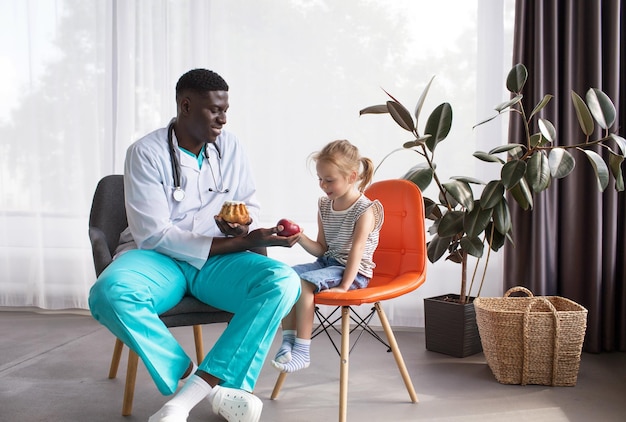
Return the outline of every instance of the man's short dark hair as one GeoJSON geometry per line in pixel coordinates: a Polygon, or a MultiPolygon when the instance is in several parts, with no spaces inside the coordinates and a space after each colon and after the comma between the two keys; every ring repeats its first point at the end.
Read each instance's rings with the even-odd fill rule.
{"type": "Polygon", "coordinates": [[[211,70],[203,69],[194,69],[187,72],[180,77],[176,85],[176,94],[177,96],[185,90],[190,90],[199,93],[204,93],[210,91],[228,91],[229,87],[225,80],[219,75],[211,70]]]}

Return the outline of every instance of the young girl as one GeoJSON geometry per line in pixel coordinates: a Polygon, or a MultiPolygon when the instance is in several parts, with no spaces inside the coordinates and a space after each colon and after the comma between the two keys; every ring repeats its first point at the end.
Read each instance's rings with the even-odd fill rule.
{"type": "Polygon", "coordinates": [[[379,232],[383,222],[383,208],[379,201],[371,201],[362,193],[373,177],[373,163],[369,158],[361,157],[357,148],[346,140],[338,140],[327,145],[319,152],[313,154],[320,186],[326,195],[318,200],[318,237],[314,241],[302,233],[298,242],[307,252],[319,258],[314,262],[293,267],[300,277],[302,286],[300,298],[287,316],[283,320],[283,342],[271,364],[281,372],[294,372],[308,367],[310,363],[310,346],[314,315],[314,294],[323,290],[341,292],[366,287],[373,274],[374,263],[371,259],[379,241],[379,232]]]}

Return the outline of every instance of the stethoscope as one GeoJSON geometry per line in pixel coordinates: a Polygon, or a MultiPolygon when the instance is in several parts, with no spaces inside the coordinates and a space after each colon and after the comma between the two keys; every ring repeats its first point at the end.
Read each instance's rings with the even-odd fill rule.
{"type": "MultiPolygon", "coordinates": [[[[174,120],[168,125],[168,143],[171,162],[174,185],[173,198],[175,201],[180,202],[185,198],[185,192],[182,188],[181,183],[181,168],[173,141],[174,120]]],[[[204,149],[204,155],[207,160],[215,186],[215,189],[209,187],[209,192],[224,193],[229,193],[229,188],[224,189],[221,165],[222,153],[217,143],[213,143],[214,146],[218,154],[218,165],[220,180],[222,187],[218,188],[216,179],[212,169],[212,166],[209,159],[208,149],[206,143],[204,149]]]]}

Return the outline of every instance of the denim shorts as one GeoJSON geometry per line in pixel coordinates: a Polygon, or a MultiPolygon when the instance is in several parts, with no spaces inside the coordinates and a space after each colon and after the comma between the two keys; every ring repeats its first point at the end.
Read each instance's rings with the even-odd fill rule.
{"type": "MultiPolygon", "coordinates": [[[[315,292],[326,290],[341,284],[345,267],[335,259],[327,256],[321,256],[314,263],[300,264],[292,267],[300,277],[303,280],[313,284],[316,286],[315,292]]],[[[370,278],[358,273],[349,289],[350,290],[367,287],[370,278]]]]}

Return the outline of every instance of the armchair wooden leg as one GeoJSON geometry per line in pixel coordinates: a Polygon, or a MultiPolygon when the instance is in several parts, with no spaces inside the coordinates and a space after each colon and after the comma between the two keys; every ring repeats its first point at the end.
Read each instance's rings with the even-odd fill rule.
{"type": "Polygon", "coordinates": [[[122,352],[124,345],[122,341],[118,339],[116,339],[109,372],[108,379],[112,379],[116,378],[117,373],[121,357],[122,352]]]}
{"type": "Polygon", "coordinates": [[[193,328],[194,337],[196,354],[197,359],[197,363],[200,364],[204,358],[203,344],[202,325],[194,325],[193,328]]]}
{"type": "Polygon", "coordinates": [[[397,365],[406,387],[412,402],[417,404],[418,398],[411,380],[401,353],[398,346],[394,335],[385,313],[379,301],[375,305],[378,315],[386,335],[397,365]]]}
{"type": "Polygon", "coordinates": [[[342,331],[341,346],[340,369],[340,389],[339,418],[339,422],[347,422],[347,406],[348,386],[349,364],[349,360],[350,314],[350,306],[342,306],[342,331]]]}
{"type": "Polygon", "coordinates": [[[273,390],[270,396],[271,400],[275,400],[278,396],[278,395],[287,376],[287,372],[281,372],[278,377],[273,390]]]}
{"type": "Polygon", "coordinates": [[[128,416],[132,413],[132,409],[133,403],[135,386],[138,363],[138,355],[133,351],[129,349],[127,369],[125,386],[122,410],[122,416],[128,416]]]}

